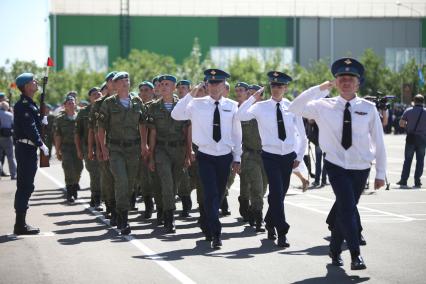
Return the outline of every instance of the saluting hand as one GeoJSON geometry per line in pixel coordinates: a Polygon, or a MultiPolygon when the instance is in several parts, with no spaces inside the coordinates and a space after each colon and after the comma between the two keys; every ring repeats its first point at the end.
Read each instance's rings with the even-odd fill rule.
{"type": "Polygon", "coordinates": [[[257,101],[259,101],[263,95],[264,89],[264,87],[262,87],[252,95],[255,99],[257,101]]]}
{"type": "Polygon", "coordinates": [[[385,181],[381,179],[375,179],[374,185],[374,189],[377,190],[384,186],[385,185],[385,181]]]}
{"type": "Polygon", "coordinates": [[[320,85],[320,89],[321,91],[330,90],[335,86],[335,81],[333,80],[331,81],[327,81],[323,83],[320,85]]]}

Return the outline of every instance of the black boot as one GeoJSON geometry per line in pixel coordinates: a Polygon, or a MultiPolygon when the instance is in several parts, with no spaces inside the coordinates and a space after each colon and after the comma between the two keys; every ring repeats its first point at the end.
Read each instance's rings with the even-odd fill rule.
{"type": "Polygon", "coordinates": [[[153,201],[151,196],[144,196],[144,201],[145,207],[144,218],[146,219],[150,219],[152,216],[153,211],[154,207],[153,201]]]}
{"type": "Polygon", "coordinates": [[[279,247],[283,247],[286,248],[290,247],[290,245],[287,240],[286,236],[287,232],[283,231],[282,232],[278,232],[278,239],[277,244],[279,247]]]}
{"type": "Polygon", "coordinates": [[[231,212],[229,211],[229,207],[228,203],[227,198],[225,195],[221,204],[221,213],[223,216],[227,216],[231,215],[231,212]]]}
{"type": "Polygon", "coordinates": [[[111,207],[106,201],[106,204],[105,219],[109,219],[111,218],[111,214],[112,210],[111,211],[111,207]]]}
{"type": "Polygon", "coordinates": [[[265,227],[267,231],[267,238],[270,240],[276,240],[276,232],[275,227],[274,227],[270,225],[266,224],[265,227]]]}
{"type": "Polygon", "coordinates": [[[222,246],[222,242],[220,238],[220,236],[216,236],[212,238],[211,248],[212,247],[214,249],[220,249],[222,246]]]}
{"type": "Polygon", "coordinates": [[[254,225],[255,227],[255,216],[253,211],[251,207],[252,206],[249,206],[248,215],[248,219],[249,225],[253,227],[254,225]]]}
{"type": "Polygon", "coordinates": [[[75,184],[72,186],[73,188],[72,194],[74,199],[76,200],[78,197],[78,192],[80,189],[80,188],[79,184],[75,184]]]}
{"type": "Polygon", "coordinates": [[[115,202],[111,202],[110,208],[111,206],[111,211],[110,226],[117,226],[117,214],[115,206],[115,202]]]}
{"type": "Polygon", "coordinates": [[[103,211],[103,208],[101,206],[101,200],[100,195],[96,194],[93,197],[94,204],[93,208],[97,211],[103,211]]]}
{"type": "Polygon", "coordinates": [[[73,185],[66,185],[66,197],[68,202],[70,203],[74,203],[73,190],[73,185]]]}
{"type": "Polygon", "coordinates": [[[361,256],[359,251],[352,251],[351,249],[350,254],[351,252],[351,270],[361,270],[366,269],[366,266],[362,257],[361,256]]]}
{"type": "Polygon", "coordinates": [[[341,257],[341,252],[337,253],[330,250],[329,255],[332,260],[332,264],[336,266],[343,266],[344,264],[343,259],[341,257]]]}
{"type": "Polygon", "coordinates": [[[165,225],[164,224],[164,219],[163,212],[162,208],[158,207],[157,208],[157,226],[165,225]]]}
{"type": "Polygon", "coordinates": [[[190,196],[181,196],[182,206],[182,212],[180,213],[180,217],[185,217],[183,218],[190,217],[189,212],[192,208],[192,201],[190,196]]]}
{"type": "Polygon", "coordinates": [[[128,223],[128,211],[126,210],[122,210],[124,211],[120,211],[117,215],[117,229],[119,229],[121,235],[128,235],[131,233],[131,229],[128,223]]]}
{"type": "Polygon", "coordinates": [[[26,223],[26,213],[16,213],[16,219],[14,227],[14,234],[17,235],[33,235],[41,233],[39,232],[41,231],[37,228],[35,228],[27,224],[26,223]]]}
{"type": "Polygon", "coordinates": [[[256,232],[265,232],[265,228],[263,226],[263,220],[262,211],[260,210],[252,212],[254,213],[254,217],[256,229],[255,228],[256,232]]]}
{"type": "Polygon", "coordinates": [[[240,196],[239,195],[238,200],[240,205],[239,208],[239,212],[241,216],[242,217],[244,222],[248,222],[248,216],[249,204],[249,200],[245,199],[244,199],[240,196]]]}
{"type": "Polygon", "coordinates": [[[176,232],[174,218],[174,210],[168,210],[164,212],[164,220],[165,226],[164,224],[166,234],[174,233],[176,232]]]}
{"type": "Polygon", "coordinates": [[[137,193],[133,192],[130,200],[130,210],[132,211],[136,211],[139,209],[136,206],[136,194],[137,193]]]}

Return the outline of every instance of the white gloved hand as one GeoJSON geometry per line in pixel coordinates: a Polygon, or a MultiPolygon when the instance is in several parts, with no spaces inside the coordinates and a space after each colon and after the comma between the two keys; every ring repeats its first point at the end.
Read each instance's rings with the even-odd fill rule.
{"type": "Polygon", "coordinates": [[[45,156],[49,156],[49,151],[48,147],[44,144],[41,146],[40,147],[40,151],[42,151],[45,156]]]}
{"type": "Polygon", "coordinates": [[[41,122],[43,125],[47,126],[48,125],[48,121],[47,116],[44,116],[41,122]]]}

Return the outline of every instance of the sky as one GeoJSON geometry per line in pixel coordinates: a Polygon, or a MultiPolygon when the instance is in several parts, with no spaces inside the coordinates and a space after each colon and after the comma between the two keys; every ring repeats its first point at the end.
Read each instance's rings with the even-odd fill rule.
{"type": "Polygon", "coordinates": [[[13,61],[17,60],[33,61],[40,65],[45,65],[49,51],[49,32],[48,9],[48,0],[0,0],[0,18],[3,24],[0,30],[0,67],[4,66],[7,59],[13,61]]]}

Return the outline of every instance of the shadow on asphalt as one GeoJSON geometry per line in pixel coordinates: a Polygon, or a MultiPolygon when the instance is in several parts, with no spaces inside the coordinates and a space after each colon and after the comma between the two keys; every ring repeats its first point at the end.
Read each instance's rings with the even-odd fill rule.
{"type": "Polygon", "coordinates": [[[294,282],[291,284],[322,284],[322,283],[326,284],[330,283],[349,284],[360,283],[365,282],[370,280],[370,277],[362,277],[355,275],[348,275],[342,267],[337,267],[331,264],[327,264],[326,268],[328,273],[322,277],[316,277],[294,282]]]}
{"type": "Polygon", "coordinates": [[[77,245],[82,243],[95,242],[103,241],[108,240],[110,241],[117,237],[117,233],[112,229],[102,227],[102,230],[105,230],[103,234],[102,235],[90,236],[86,236],[70,238],[59,239],[58,242],[63,245],[77,245]]]}

